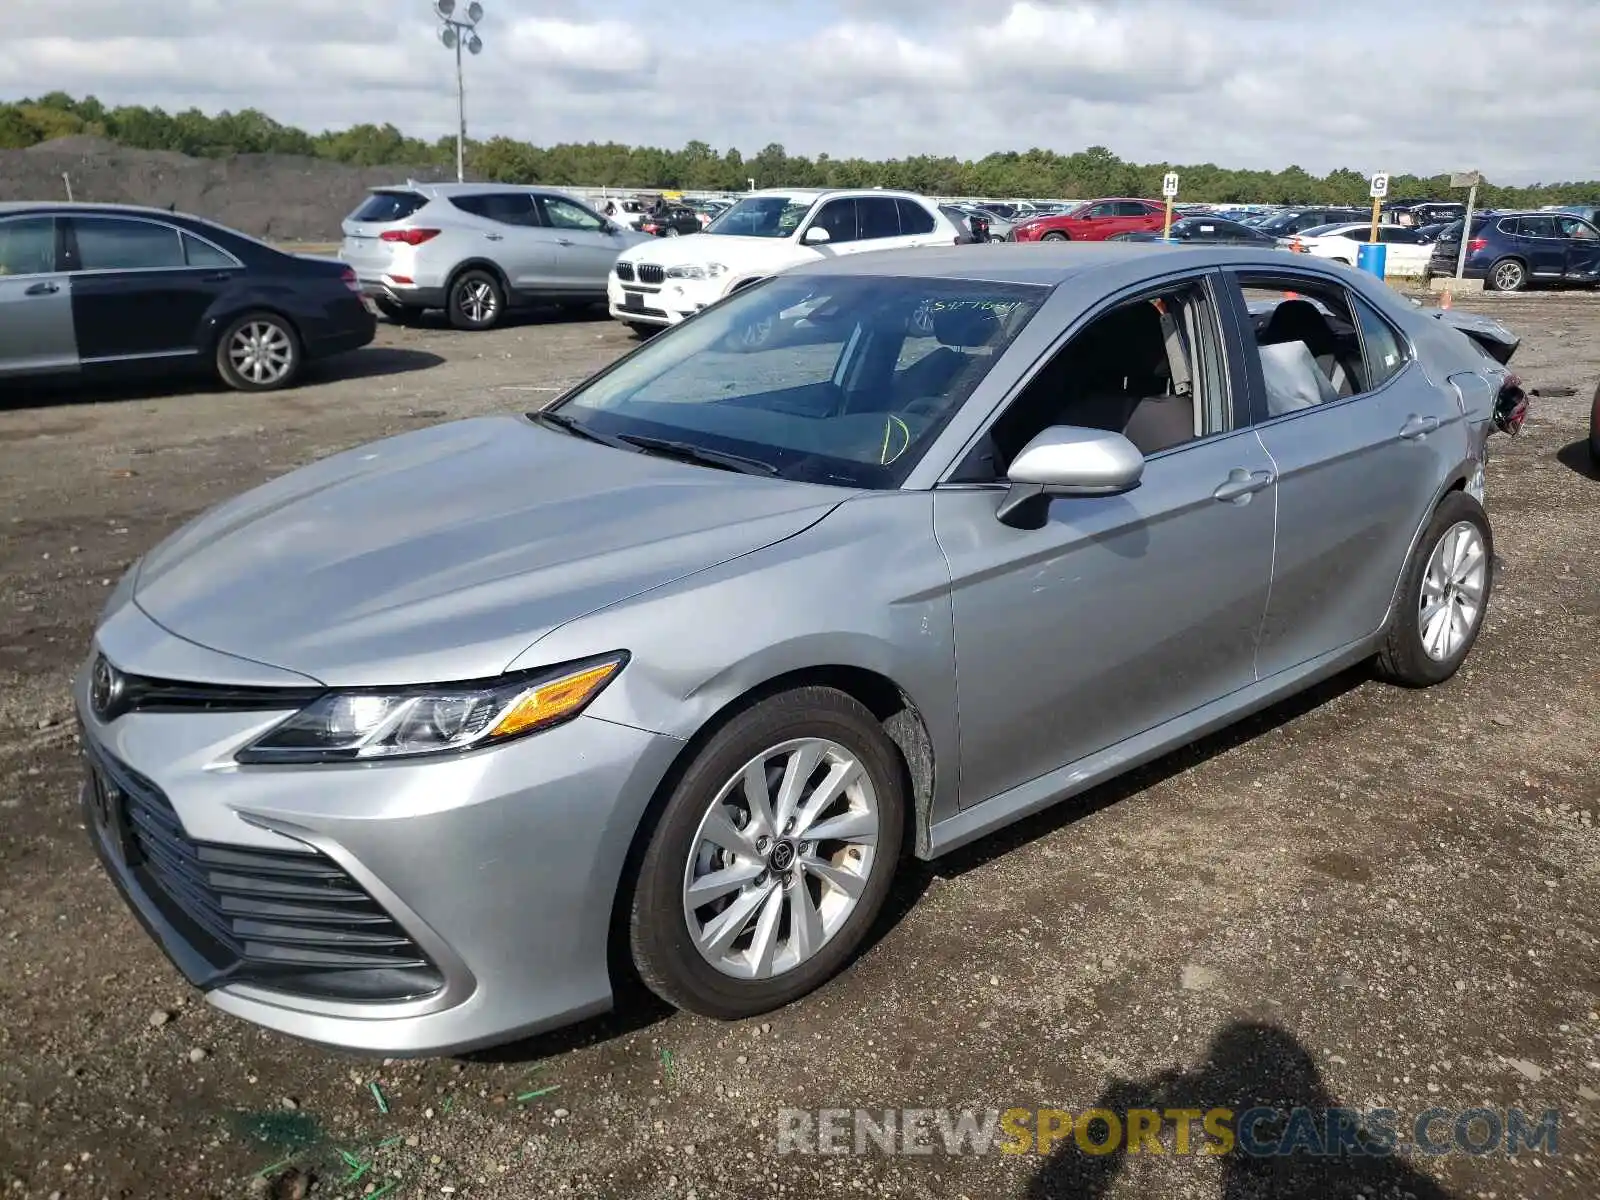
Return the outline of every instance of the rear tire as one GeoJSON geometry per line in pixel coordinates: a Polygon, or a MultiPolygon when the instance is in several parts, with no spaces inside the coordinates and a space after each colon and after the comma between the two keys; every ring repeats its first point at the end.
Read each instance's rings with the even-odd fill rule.
{"type": "Polygon", "coordinates": [[[505,312],[507,300],[505,290],[496,276],[487,270],[473,268],[463,272],[452,281],[447,298],[447,315],[452,326],[460,330],[479,331],[491,329],[500,322],[505,312]]]}
{"type": "Polygon", "coordinates": [[[1513,258],[1507,258],[1496,261],[1490,268],[1486,276],[1486,286],[1489,290],[1510,293],[1521,291],[1527,286],[1529,279],[1528,270],[1521,261],[1513,258]]]}
{"type": "Polygon", "coordinates": [[[303,363],[303,353],[298,333],[289,321],[276,313],[258,311],[244,314],[229,325],[218,340],[215,356],[215,365],[219,376],[228,387],[241,392],[266,392],[288,387],[299,376],[303,363]]]}
{"type": "Polygon", "coordinates": [[[1492,530],[1483,508],[1463,491],[1450,492],[1439,505],[1405,568],[1395,610],[1375,662],[1380,677],[1405,687],[1425,687],[1440,684],[1455,674],[1470,652],[1482,628],[1492,589],[1494,556],[1492,530]]]}
{"type": "Polygon", "coordinates": [[[823,984],[847,963],[880,913],[899,861],[906,808],[903,762],[871,712],[848,694],[825,687],[805,687],[770,697],[739,713],[709,739],[672,792],[642,859],[630,907],[629,940],[638,975],[654,993],[680,1009],[719,1019],[742,1019],[785,1005],[823,984]],[[785,808],[786,782],[794,786],[794,802],[785,808]],[[759,790],[760,803],[751,801],[751,779],[759,790]]]}

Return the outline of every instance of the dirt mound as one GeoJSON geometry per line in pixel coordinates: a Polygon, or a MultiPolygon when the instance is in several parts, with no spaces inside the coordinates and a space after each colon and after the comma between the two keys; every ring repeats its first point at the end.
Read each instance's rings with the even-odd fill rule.
{"type": "Polygon", "coordinates": [[[356,167],[314,158],[276,155],[242,155],[229,158],[193,158],[174,152],[131,149],[98,138],[78,136],[42,143],[24,150],[0,150],[0,200],[63,199],[66,195],[66,173],[74,200],[164,206],[212,219],[255,236],[282,241],[337,241],[341,222],[370,187],[406,179],[437,180],[449,177],[438,169],[400,166],[356,167]]]}

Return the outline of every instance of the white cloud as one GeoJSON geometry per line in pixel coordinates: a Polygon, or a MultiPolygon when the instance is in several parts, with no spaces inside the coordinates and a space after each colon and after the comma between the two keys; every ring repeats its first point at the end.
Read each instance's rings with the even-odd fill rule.
{"type": "MultiPolygon", "coordinates": [[[[961,155],[1043,146],[1067,152],[1100,143],[1135,161],[1217,162],[1226,166],[1438,170],[1477,166],[1504,182],[1597,176],[1591,115],[1600,110],[1600,80],[1591,63],[1600,39],[1600,5],[1590,0],[1535,0],[1511,8],[1488,0],[1353,0],[1337,9],[1259,0],[781,0],[734,6],[719,0],[612,0],[597,9],[545,0],[485,0],[484,54],[468,61],[469,126],[475,135],[505,134],[538,142],[608,140],[678,147],[693,138],[751,153],[774,141],[794,152],[843,156],[961,155]]],[[[384,120],[430,138],[453,130],[454,69],[420,0],[168,0],[159,7],[127,0],[27,0],[10,8],[0,52],[0,79],[11,96],[58,90],[173,108],[257,107],[284,121],[315,129],[384,120]]]]}

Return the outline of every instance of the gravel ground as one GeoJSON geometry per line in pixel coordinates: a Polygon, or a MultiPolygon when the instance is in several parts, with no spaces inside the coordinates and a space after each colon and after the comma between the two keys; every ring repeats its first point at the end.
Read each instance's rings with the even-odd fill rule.
{"type": "Polygon", "coordinates": [[[1429,693],[1394,691],[1356,673],[945,861],[907,868],[875,943],[842,979],[760,1022],[719,1025],[630,1000],[616,1016],[464,1061],[389,1062],[328,1052],[237,1023],[204,1005],[144,935],[95,864],[76,807],[78,770],[65,691],[110,583],[129,561],[190,515],[248,486],[353,443],[448,418],[532,407],[625,349],[632,340],[608,320],[531,322],[485,335],[394,329],[295,392],[263,401],[210,390],[0,397],[0,1105],[0,1198],[297,1196],[337,1196],[964,1197],[1594,1197],[1600,1184],[1600,856],[1600,672],[1600,484],[1579,451],[1588,398],[1600,376],[1600,296],[1537,295],[1462,301],[1503,318],[1527,338],[1516,364],[1539,396],[1523,438],[1497,438],[1487,486],[1503,570],[1480,646],[1456,680],[1429,693]],[[1049,1155],[775,1155],[779,1108],[1087,1107],[1097,1102],[1241,1110],[1258,1101],[1396,1108],[1403,1124],[1431,1105],[1560,1111],[1557,1152],[1256,1163],[1232,1157],[1085,1155],[1069,1137],[1049,1155]]]}

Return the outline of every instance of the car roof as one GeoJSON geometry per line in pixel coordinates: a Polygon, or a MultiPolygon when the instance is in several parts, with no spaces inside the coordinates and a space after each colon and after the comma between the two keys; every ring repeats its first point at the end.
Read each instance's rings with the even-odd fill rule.
{"type": "Polygon", "coordinates": [[[517,191],[565,195],[560,189],[548,186],[512,183],[465,183],[443,182],[407,181],[402,183],[379,185],[369,188],[369,192],[377,193],[401,191],[409,191],[429,197],[444,197],[496,192],[517,191]]]}
{"type": "Polygon", "coordinates": [[[49,212],[53,213],[72,212],[146,216],[165,218],[179,217],[194,220],[200,220],[187,212],[160,207],[113,203],[53,201],[0,201],[0,216],[29,212],[49,212]]]}
{"type": "Polygon", "coordinates": [[[849,275],[960,279],[1050,287],[1149,258],[1152,277],[1173,271],[1196,270],[1233,265],[1268,269],[1275,263],[1297,270],[1308,270],[1342,279],[1311,256],[1288,256],[1279,251],[1212,246],[1166,246],[1155,243],[1109,242],[1013,243],[928,247],[864,252],[827,258],[785,270],[784,275],[849,275]]]}

